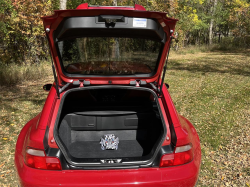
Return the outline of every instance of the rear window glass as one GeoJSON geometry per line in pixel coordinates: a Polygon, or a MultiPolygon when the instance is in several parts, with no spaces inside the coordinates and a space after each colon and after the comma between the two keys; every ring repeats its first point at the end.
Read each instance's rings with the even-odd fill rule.
{"type": "Polygon", "coordinates": [[[94,75],[124,75],[145,74],[149,74],[154,73],[157,67],[162,46],[162,42],[147,39],[133,38],[125,38],[103,37],[87,37],[83,38],[77,38],[58,42],[58,48],[61,59],[63,65],[64,71],[71,74],[94,75]]]}

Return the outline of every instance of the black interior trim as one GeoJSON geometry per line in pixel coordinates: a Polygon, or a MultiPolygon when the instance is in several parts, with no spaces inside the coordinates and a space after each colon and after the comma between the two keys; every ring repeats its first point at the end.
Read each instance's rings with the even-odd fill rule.
{"type": "MultiPolygon", "coordinates": [[[[157,20],[153,19],[147,18],[147,23],[146,27],[134,27],[133,24],[134,17],[124,17],[124,22],[116,22],[113,27],[108,27],[105,22],[100,22],[98,18],[99,16],[94,17],[71,17],[65,18],[60,24],[54,33],[54,37],[59,41],[72,38],[81,37],[91,36],[118,37],[133,37],[148,38],[160,41],[163,41],[165,37],[165,33],[163,29],[160,25],[157,20]]],[[[121,16],[120,14],[116,16],[121,16]]]]}

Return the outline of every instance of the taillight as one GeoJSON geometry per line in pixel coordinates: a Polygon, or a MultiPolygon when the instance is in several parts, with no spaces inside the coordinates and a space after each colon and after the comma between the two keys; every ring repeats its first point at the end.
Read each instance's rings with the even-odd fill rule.
{"type": "Polygon", "coordinates": [[[184,146],[178,147],[176,147],[175,152],[171,154],[166,154],[162,156],[160,164],[160,167],[166,167],[180,165],[188,163],[192,161],[193,159],[193,155],[192,146],[189,144],[184,146]]]}
{"type": "Polygon", "coordinates": [[[25,159],[24,159],[27,166],[38,169],[53,170],[61,170],[61,166],[60,161],[58,158],[54,157],[47,157],[44,151],[43,150],[39,150],[28,148],[25,153],[25,159]]]}

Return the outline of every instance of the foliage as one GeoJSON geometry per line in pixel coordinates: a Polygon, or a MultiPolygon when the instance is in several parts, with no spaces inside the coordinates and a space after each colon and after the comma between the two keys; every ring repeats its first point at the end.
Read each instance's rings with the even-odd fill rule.
{"type": "MultiPolygon", "coordinates": [[[[168,17],[174,17],[179,19],[176,29],[176,46],[183,47],[187,45],[199,45],[208,44],[209,38],[209,28],[211,25],[211,19],[213,19],[212,32],[213,30],[213,43],[223,43],[231,41],[230,45],[241,47],[250,47],[250,4],[249,0],[217,0],[218,4],[214,5],[214,0],[117,0],[118,6],[134,6],[135,3],[144,6],[147,10],[154,11],[162,11],[167,13],[168,17]]],[[[48,57],[48,49],[43,27],[40,17],[53,14],[52,10],[59,9],[60,0],[0,0],[0,63],[4,64],[15,63],[21,64],[24,63],[37,63],[48,57]]],[[[67,9],[75,9],[80,3],[88,3],[91,5],[101,5],[108,6],[113,5],[113,0],[67,0],[67,9]]]]}
{"type": "Polygon", "coordinates": [[[2,49],[0,58],[0,62],[3,63],[8,64],[12,62],[19,63],[26,63],[31,62],[35,63],[39,62],[42,58],[46,57],[47,53],[46,40],[43,29],[42,21],[39,17],[51,14],[51,2],[46,0],[4,0],[4,2],[1,1],[2,4],[7,6],[1,6],[0,13],[1,20],[0,21],[1,28],[0,33],[2,40],[0,46],[2,49]]]}

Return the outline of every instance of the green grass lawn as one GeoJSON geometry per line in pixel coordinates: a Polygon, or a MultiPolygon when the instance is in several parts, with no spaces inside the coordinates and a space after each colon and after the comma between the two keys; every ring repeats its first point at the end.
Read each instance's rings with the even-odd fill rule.
{"type": "MultiPolygon", "coordinates": [[[[202,166],[198,186],[250,186],[250,127],[250,52],[221,52],[217,51],[209,52],[203,52],[193,49],[188,49],[177,52],[171,52],[165,81],[170,85],[169,91],[176,106],[178,112],[189,119],[194,125],[197,130],[200,137],[202,150],[202,166]]],[[[20,131],[27,121],[36,115],[42,108],[47,95],[42,89],[43,84],[51,82],[53,78],[51,75],[36,81],[26,81],[12,87],[0,87],[0,161],[0,186],[15,186],[16,179],[13,160],[14,158],[15,142],[20,131]]],[[[49,66],[48,71],[52,72],[49,66]]]]}
{"type": "Polygon", "coordinates": [[[172,52],[170,56],[167,74],[165,81],[170,85],[169,91],[176,106],[178,112],[189,119],[193,123],[199,134],[202,148],[202,164],[199,185],[202,186],[250,186],[250,129],[250,58],[250,53],[210,52],[185,53],[181,52],[172,52]]]}

